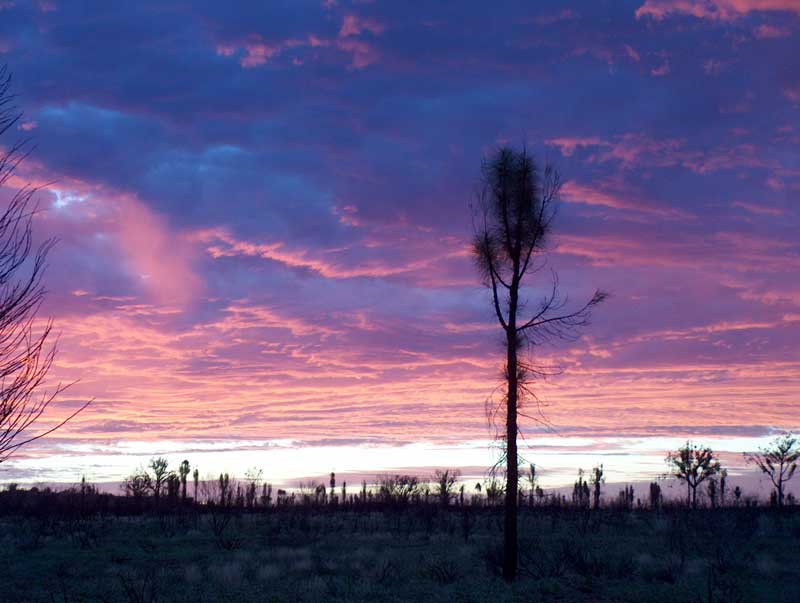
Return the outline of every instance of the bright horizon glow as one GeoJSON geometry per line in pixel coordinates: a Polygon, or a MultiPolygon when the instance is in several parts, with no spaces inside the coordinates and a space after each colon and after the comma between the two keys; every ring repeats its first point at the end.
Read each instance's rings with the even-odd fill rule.
{"type": "MultiPolygon", "coordinates": [[[[410,473],[425,479],[437,469],[454,468],[462,472],[461,482],[469,486],[490,479],[489,469],[497,458],[497,449],[490,441],[472,441],[450,446],[421,442],[400,446],[371,445],[361,446],[325,446],[303,447],[302,442],[282,441],[200,441],[119,442],[112,446],[62,443],[55,455],[18,461],[13,469],[4,471],[3,481],[30,484],[42,483],[67,485],[79,481],[77,468],[85,468],[84,475],[90,483],[119,483],[139,467],[145,467],[151,458],[164,456],[174,470],[185,458],[200,471],[201,480],[214,479],[222,472],[242,480],[247,469],[262,469],[264,481],[276,487],[293,488],[313,480],[327,485],[327,477],[331,471],[336,473],[339,486],[345,481],[350,489],[360,486],[362,478],[373,484],[382,473],[410,473]]],[[[635,483],[641,496],[645,496],[644,483],[668,478],[668,468],[665,462],[666,451],[675,450],[686,441],[681,438],[561,438],[551,436],[537,438],[537,449],[524,449],[525,462],[520,469],[524,475],[530,462],[536,464],[540,485],[546,489],[559,489],[571,486],[580,467],[586,472],[603,463],[609,493],[614,496],[614,484],[635,483]]],[[[757,438],[717,438],[704,442],[716,451],[729,473],[729,484],[745,486],[747,494],[764,496],[770,489],[768,482],[743,460],[742,453],[766,446],[773,436],[757,438]]],[[[683,490],[669,479],[667,485],[679,497],[683,490]]],[[[789,491],[800,492],[800,488],[790,484],[789,491]]]]}

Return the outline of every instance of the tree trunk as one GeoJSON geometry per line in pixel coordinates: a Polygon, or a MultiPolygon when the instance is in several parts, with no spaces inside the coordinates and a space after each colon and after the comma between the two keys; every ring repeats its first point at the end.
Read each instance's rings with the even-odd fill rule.
{"type": "Polygon", "coordinates": [[[508,383],[507,402],[507,426],[506,437],[507,475],[505,507],[503,577],[507,581],[513,581],[516,577],[518,552],[518,525],[517,521],[518,507],[518,472],[517,427],[518,386],[517,353],[518,340],[516,330],[516,319],[518,283],[516,277],[511,286],[509,316],[507,331],[507,379],[508,383]]]}

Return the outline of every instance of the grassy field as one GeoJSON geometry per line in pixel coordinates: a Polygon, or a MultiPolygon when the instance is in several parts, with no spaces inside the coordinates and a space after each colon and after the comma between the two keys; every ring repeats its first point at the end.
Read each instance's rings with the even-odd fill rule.
{"type": "Polygon", "coordinates": [[[645,512],[527,509],[521,519],[521,578],[509,587],[499,576],[502,515],[497,510],[447,510],[425,507],[392,512],[290,509],[259,513],[194,513],[136,517],[48,518],[3,517],[0,521],[0,571],[3,601],[187,601],[617,601],[656,602],[735,601],[800,602],[800,514],[778,514],[765,509],[739,509],[645,512]]]}

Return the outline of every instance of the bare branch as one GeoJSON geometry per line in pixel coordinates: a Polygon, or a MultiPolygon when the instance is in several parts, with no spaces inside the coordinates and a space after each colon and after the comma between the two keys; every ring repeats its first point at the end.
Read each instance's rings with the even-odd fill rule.
{"type": "MultiPolygon", "coordinates": [[[[73,384],[58,384],[49,393],[44,389],[46,378],[53,364],[57,349],[57,342],[51,344],[52,321],[48,320],[41,324],[37,317],[45,292],[42,282],[48,254],[56,242],[50,238],[33,250],[32,220],[37,211],[33,198],[37,188],[23,187],[13,195],[6,209],[0,216],[0,463],[6,460],[21,447],[49,435],[60,428],[88,406],[88,402],[54,425],[35,432],[37,424],[56,397],[73,384]]],[[[10,76],[5,66],[0,71],[0,135],[5,134],[22,116],[13,106],[14,96],[10,94],[10,76]]],[[[29,152],[26,140],[12,144],[0,157],[0,185],[5,184],[29,152]]]]}
{"type": "Polygon", "coordinates": [[[575,311],[554,316],[547,316],[548,312],[552,311],[557,304],[556,292],[554,287],[553,293],[546,301],[538,313],[528,321],[517,328],[518,332],[522,333],[529,330],[538,330],[547,336],[554,336],[562,338],[571,338],[575,329],[587,325],[591,314],[591,309],[608,298],[608,293],[598,289],[589,301],[583,306],[575,311]]]}

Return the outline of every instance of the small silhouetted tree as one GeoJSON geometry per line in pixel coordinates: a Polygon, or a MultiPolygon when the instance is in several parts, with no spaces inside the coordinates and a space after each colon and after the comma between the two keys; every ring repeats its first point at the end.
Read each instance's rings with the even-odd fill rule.
{"type": "Polygon", "coordinates": [[[574,506],[582,508],[588,508],[590,497],[590,491],[588,483],[584,476],[584,471],[579,468],[578,478],[573,487],[572,501],[574,506]]]}
{"type": "Polygon", "coordinates": [[[717,480],[714,476],[708,480],[707,485],[707,491],[712,509],[716,509],[718,502],[718,485],[717,480]]]}
{"type": "Polygon", "coordinates": [[[594,467],[591,477],[591,482],[593,489],[593,507],[595,510],[599,509],[600,503],[601,487],[605,480],[603,466],[602,464],[594,467]]]}
{"type": "Polygon", "coordinates": [[[195,505],[198,501],[198,497],[199,477],[199,469],[195,468],[192,474],[193,478],[194,490],[194,499],[195,505]]]}
{"type": "Polygon", "coordinates": [[[260,503],[262,507],[267,507],[271,506],[272,492],[272,484],[263,483],[262,486],[262,493],[260,499],[260,503]]]}
{"type": "Polygon", "coordinates": [[[454,487],[461,475],[460,470],[446,469],[447,470],[436,469],[432,478],[435,488],[434,493],[439,498],[441,505],[445,507],[449,505],[451,499],[454,494],[454,487]]]}
{"type": "Polygon", "coordinates": [[[245,497],[245,503],[248,508],[252,508],[255,507],[257,500],[257,490],[258,486],[261,481],[263,473],[262,469],[256,467],[252,467],[245,472],[245,480],[247,481],[245,497]]]}
{"type": "Polygon", "coordinates": [[[419,482],[417,477],[409,475],[387,475],[378,476],[379,491],[379,495],[384,502],[391,503],[407,504],[414,495],[418,494],[419,490],[419,482]]]}
{"type": "Polygon", "coordinates": [[[659,510],[661,507],[662,493],[660,485],[656,482],[651,482],[649,486],[649,490],[650,508],[653,510],[659,510]]]}
{"type": "MultiPolygon", "coordinates": [[[[54,425],[36,430],[50,404],[70,385],[57,384],[50,392],[45,389],[45,382],[56,355],[56,346],[50,337],[53,325],[51,320],[37,325],[37,317],[45,292],[42,282],[47,257],[54,244],[54,239],[45,240],[37,249],[33,246],[32,219],[37,209],[32,199],[38,189],[28,186],[14,192],[5,211],[0,212],[0,463],[6,461],[21,447],[56,431],[88,406],[88,402],[54,425]]],[[[15,107],[10,74],[4,65],[0,70],[0,136],[4,135],[19,122],[22,115],[15,107]]],[[[0,188],[8,186],[18,167],[28,154],[28,140],[20,140],[0,147],[0,188]]]]}
{"type": "Polygon", "coordinates": [[[632,510],[635,497],[635,493],[633,485],[626,485],[623,489],[619,491],[618,496],[620,507],[626,510],[632,510]]]}
{"type": "Polygon", "coordinates": [[[170,472],[166,479],[166,483],[167,499],[170,506],[175,506],[179,498],[180,486],[180,477],[174,473],[170,472]]]}
{"type": "MultiPolygon", "coordinates": [[[[531,347],[554,339],[575,337],[579,328],[588,323],[591,309],[606,298],[606,294],[598,289],[587,303],[574,310],[566,310],[566,298],[559,295],[557,278],[554,271],[551,291],[529,314],[521,315],[525,309],[524,284],[544,267],[542,255],[546,251],[552,229],[556,203],[562,183],[558,171],[548,164],[542,171],[527,150],[518,151],[502,147],[482,163],[483,183],[474,227],[473,256],[485,284],[491,291],[493,309],[505,336],[506,359],[505,364],[505,428],[503,437],[506,471],[503,578],[510,581],[516,577],[518,554],[518,460],[517,440],[520,415],[531,417],[522,411],[525,394],[532,400],[538,400],[530,387],[531,378],[543,371],[520,358],[521,349],[526,343],[531,347]]],[[[486,414],[492,419],[496,414],[494,405],[489,401],[486,414]]]]}
{"type": "Polygon", "coordinates": [[[325,484],[319,484],[314,492],[314,501],[318,504],[322,503],[323,504],[327,503],[328,497],[328,492],[325,488],[325,484]]]}
{"type": "Polygon", "coordinates": [[[186,502],[187,494],[187,479],[190,472],[190,465],[188,460],[183,460],[179,467],[179,472],[181,487],[181,496],[184,503],[186,502]]]}
{"type": "Polygon", "coordinates": [[[168,462],[166,458],[162,457],[158,457],[151,460],[148,466],[153,474],[151,482],[151,487],[154,497],[156,506],[158,506],[163,488],[171,473],[168,468],[168,462]]]}
{"type": "Polygon", "coordinates": [[[666,461],[675,477],[687,484],[687,504],[695,508],[697,504],[697,488],[700,484],[716,475],[722,469],[719,463],[710,447],[701,447],[687,440],[685,445],[667,456],[666,461]]]}
{"type": "Polygon", "coordinates": [[[492,476],[490,480],[484,485],[484,491],[487,501],[490,506],[498,505],[503,499],[506,490],[507,484],[505,484],[495,476],[492,476]]]}
{"type": "Polygon", "coordinates": [[[538,477],[537,477],[535,464],[531,463],[529,465],[528,481],[529,483],[529,495],[528,502],[529,506],[534,506],[534,497],[536,489],[538,485],[538,477]]]}
{"type": "Polygon", "coordinates": [[[728,474],[727,470],[723,468],[720,472],[720,483],[719,494],[720,506],[724,507],[726,503],[727,482],[727,478],[728,474]]]}
{"type": "Polygon", "coordinates": [[[232,505],[233,495],[229,473],[221,473],[218,479],[219,501],[219,505],[223,507],[228,507],[232,505]]]}
{"type": "Polygon", "coordinates": [[[797,467],[797,463],[800,458],[800,441],[793,433],[788,433],[773,440],[769,446],[754,453],[745,453],[745,459],[750,463],[757,465],[761,471],[769,477],[775,488],[777,507],[784,507],[784,486],[794,475],[797,467]]]}
{"type": "Polygon", "coordinates": [[[149,475],[144,469],[138,469],[133,473],[124,479],[122,486],[123,490],[127,496],[139,499],[147,496],[151,489],[151,480],[149,475]]]}

